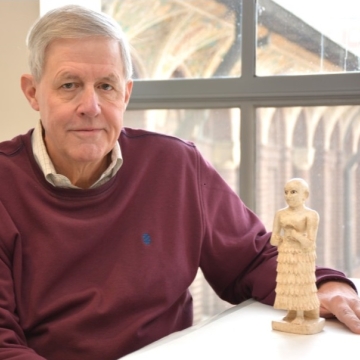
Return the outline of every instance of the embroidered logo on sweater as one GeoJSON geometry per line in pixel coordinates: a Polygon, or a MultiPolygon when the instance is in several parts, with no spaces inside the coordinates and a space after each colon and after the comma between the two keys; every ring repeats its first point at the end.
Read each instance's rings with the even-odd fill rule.
{"type": "Polygon", "coordinates": [[[143,241],[145,245],[149,245],[151,244],[152,240],[149,234],[145,233],[142,236],[143,241]]]}

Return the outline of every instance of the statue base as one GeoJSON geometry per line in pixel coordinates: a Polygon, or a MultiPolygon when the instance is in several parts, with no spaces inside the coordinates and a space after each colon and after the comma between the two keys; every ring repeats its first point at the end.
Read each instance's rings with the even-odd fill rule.
{"type": "Polygon", "coordinates": [[[272,321],[272,329],[275,330],[289,333],[310,335],[318,333],[322,331],[324,327],[325,323],[325,318],[318,318],[316,319],[305,319],[303,323],[299,324],[282,320],[280,321],[272,321]]]}

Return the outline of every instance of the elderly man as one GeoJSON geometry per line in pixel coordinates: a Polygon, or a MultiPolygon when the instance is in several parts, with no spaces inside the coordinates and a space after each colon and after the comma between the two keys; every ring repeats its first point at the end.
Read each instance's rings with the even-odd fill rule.
{"type": "MultiPolygon", "coordinates": [[[[120,27],[105,15],[74,6],[68,6],[49,12],[34,25],[28,37],[31,75],[23,75],[21,81],[22,89],[32,108],[40,113],[40,121],[34,129],[0,145],[0,359],[49,360],[114,360],[171,333],[192,326],[192,301],[188,289],[200,266],[208,281],[221,298],[235,304],[251,297],[268,304],[274,304],[277,249],[269,243],[270,234],[266,232],[261,222],[240,200],[201,156],[193,144],[164,135],[123,128],[123,115],[130,98],[132,86],[129,49],[120,27]]],[[[322,316],[335,315],[353,331],[360,334],[359,299],[349,280],[336,270],[318,268],[316,273],[322,316]]]]}

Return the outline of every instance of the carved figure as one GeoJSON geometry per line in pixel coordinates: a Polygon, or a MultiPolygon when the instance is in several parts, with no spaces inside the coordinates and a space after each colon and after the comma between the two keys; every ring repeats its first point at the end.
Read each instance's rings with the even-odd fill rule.
{"type": "Polygon", "coordinates": [[[305,202],[309,195],[309,186],[303,179],[295,178],[287,182],[285,186],[285,199],[288,206],[280,210],[275,214],[271,244],[278,247],[276,296],[274,308],[288,310],[287,314],[281,322],[273,322],[273,329],[282,331],[309,334],[321,331],[325,320],[319,318],[319,309],[320,305],[317,295],[315,272],[316,248],[316,239],[319,221],[319,216],[317,212],[305,206],[305,202]]]}

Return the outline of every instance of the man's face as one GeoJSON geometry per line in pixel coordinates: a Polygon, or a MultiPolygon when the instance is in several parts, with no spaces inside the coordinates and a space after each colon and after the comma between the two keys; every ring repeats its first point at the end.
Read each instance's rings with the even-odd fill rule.
{"type": "Polygon", "coordinates": [[[83,39],[59,39],[50,44],[46,52],[45,66],[41,80],[37,82],[31,78],[33,86],[33,95],[27,96],[32,107],[39,112],[45,133],[45,141],[48,152],[56,168],[93,165],[100,166],[106,162],[106,156],[112,149],[119,136],[123,122],[123,115],[130,97],[132,86],[132,81],[126,82],[123,74],[123,70],[118,43],[114,40],[98,37],[91,37],[83,39]]]}

